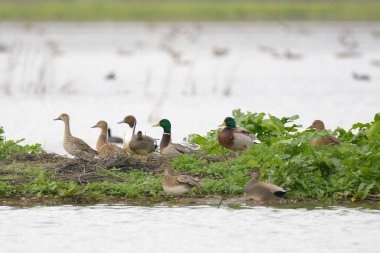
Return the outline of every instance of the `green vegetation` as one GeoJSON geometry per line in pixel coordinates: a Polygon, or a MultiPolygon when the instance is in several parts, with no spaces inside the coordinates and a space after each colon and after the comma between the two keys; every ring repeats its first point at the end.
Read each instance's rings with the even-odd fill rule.
{"type": "Polygon", "coordinates": [[[0,127],[0,161],[8,156],[16,154],[20,154],[37,153],[42,151],[41,145],[40,144],[30,145],[23,145],[19,144],[25,139],[18,140],[16,141],[10,140],[6,140],[4,136],[4,131],[2,127],[0,127]]]}
{"type": "MultiPolygon", "coordinates": [[[[300,126],[293,122],[299,117],[280,118],[262,113],[243,113],[239,110],[234,110],[233,115],[238,123],[257,135],[262,143],[249,150],[247,155],[232,159],[226,162],[208,165],[194,157],[182,157],[174,162],[175,167],[204,176],[204,191],[208,194],[223,193],[227,195],[237,195],[243,193],[243,186],[247,178],[243,176],[248,173],[252,167],[260,167],[262,174],[262,179],[282,186],[291,190],[287,196],[296,199],[338,199],[351,197],[353,201],[363,199],[370,193],[380,193],[380,113],[376,114],[373,121],[365,124],[361,123],[354,124],[350,130],[346,131],[341,128],[337,128],[331,133],[327,131],[317,132],[313,129],[300,131],[300,126]],[[334,134],[343,142],[337,146],[327,146],[313,147],[309,144],[312,138],[329,135],[334,134]]],[[[193,134],[189,140],[201,146],[202,150],[208,154],[221,154],[227,152],[218,145],[217,138],[218,131],[210,131],[205,137],[193,134]]]]}
{"type": "Polygon", "coordinates": [[[221,0],[165,0],[161,1],[147,0],[133,1],[111,0],[74,0],[70,1],[48,0],[1,0],[0,5],[0,20],[48,21],[99,21],[103,20],[126,21],[207,21],[244,21],[267,20],[354,20],[361,21],[380,20],[380,2],[373,0],[362,1],[358,0],[337,0],[333,1],[321,0],[308,1],[304,0],[254,0],[250,1],[246,0],[231,1],[221,0]]]}
{"type": "MultiPolygon", "coordinates": [[[[219,130],[212,130],[205,137],[195,134],[188,136],[191,142],[200,145],[203,151],[203,155],[183,155],[171,162],[175,173],[186,173],[200,178],[202,183],[201,193],[195,190],[189,193],[188,197],[230,198],[243,196],[243,185],[250,178],[246,175],[253,167],[260,167],[262,174],[262,180],[277,184],[291,190],[286,197],[295,200],[307,200],[330,201],[343,200],[358,201],[363,200],[370,194],[380,194],[380,113],[376,114],[372,122],[355,124],[348,131],[338,127],[332,132],[328,131],[318,132],[313,129],[302,130],[295,122],[298,116],[280,118],[262,113],[244,113],[239,110],[234,110],[233,115],[239,125],[244,127],[257,135],[261,142],[248,150],[247,155],[236,155],[218,145],[217,138],[219,130]],[[341,145],[312,147],[309,142],[314,138],[331,134],[337,136],[341,141],[341,145]],[[210,159],[217,157],[224,159],[210,159]]],[[[9,198],[15,199],[26,198],[52,198],[61,202],[78,203],[103,202],[108,199],[149,201],[158,202],[170,199],[161,188],[162,173],[157,171],[147,172],[138,168],[120,169],[105,169],[96,164],[87,164],[84,172],[83,164],[75,165],[72,159],[45,153],[34,155],[26,154],[39,152],[40,145],[14,148],[19,143],[12,141],[13,145],[7,144],[11,151],[1,148],[4,160],[0,164],[0,199],[9,198]],[[28,159],[13,159],[17,152],[28,159]],[[64,168],[61,164],[70,164],[64,168]]],[[[1,143],[5,143],[3,137],[1,143]]]]}

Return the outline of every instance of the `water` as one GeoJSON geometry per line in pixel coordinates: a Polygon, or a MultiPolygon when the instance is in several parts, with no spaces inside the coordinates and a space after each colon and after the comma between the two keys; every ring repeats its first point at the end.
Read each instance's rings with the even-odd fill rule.
{"type": "Polygon", "coordinates": [[[377,241],[380,235],[380,210],[350,209],[339,207],[334,207],[327,209],[278,209],[267,207],[260,207],[236,209],[203,206],[197,207],[143,207],[98,205],[85,207],[74,206],[39,207],[27,208],[0,207],[0,251],[5,253],[30,252],[80,252],[84,253],[107,252],[257,252],[342,252],[346,253],[355,252],[378,253],[377,241]]]}
{"type": "Polygon", "coordinates": [[[63,124],[52,120],[63,112],[71,114],[72,133],[94,146],[98,136],[98,130],[90,129],[98,120],[107,120],[115,135],[119,136],[130,135],[125,126],[116,124],[129,114],[134,114],[138,121],[138,129],[156,138],[160,138],[163,130],[150,127],[161,118],[169,118],[172,122],[172,138],[178,142],[191,133],[203,133],[215,128],[236,108],[257,112],[265,112],[280,116],[299,114],[302,118],[296,122],[308,127],[315,118],[324,120],[327,128],[343,127],[348,129],[353,123],[371,121],[380,108],[380,67],[372,63],[380,60],[380,23],[294,23],[104,23],[36,23],[32,24],[14,23],[0,23],[0,43],[6,50],[0,51],[0,124],[5,127],[7,139],[27,138],[26,143],[41,143],[46,150],[65,154],[62,146],[63,124]],[[358,81],[353,79],[352,72],[370,75],[371,81],[358,81]],[[336,55],[345,51],[350,48],[358,54],[348,58],[340,58],[336,55]],[[288,60],[281,56],[287,51],[301,55],[301,59],[288,60]],[[226,48],[229,52],[224,56],[218,57],[213,54],[214,48],[226,48]],[[106,75],[112,72],[117,76],[115,80],[105,80],[106,75]]]}

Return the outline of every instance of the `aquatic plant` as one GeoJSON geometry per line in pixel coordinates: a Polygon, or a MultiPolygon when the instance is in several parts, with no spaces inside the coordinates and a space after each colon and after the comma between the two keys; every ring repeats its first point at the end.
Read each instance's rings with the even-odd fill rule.
{"type": "MultiPolygon", "coordinates": [[[[226,198],[243,195],[243,185],[249,180],[248,173],[255,167],[260,168],[262,180],[274,183],[290,190],[286,197],[297,200],[335,200],[346,199],[354,201],[362,200],[372,194],[380,194],[380,113],[376,114],[372,122],[366,123],[356,123],[348,130],[338,128],[332,131],[325,130],[320,132],[313,129],[303,130],[300,125],[296,124],[297,116],[279,118],[265,113],[244,113],[240,110],[234,110],[233,115],[239,125],[246,128],[258,136],[262,143],[255,145],[247,150],[247,155],[231,156],[230,152],[219,145],[217,139],[218,130],[212,130],[204,136],[194,134],[188,139],[202,148],[204,154],[181,155],[172,162],[174,174],[187,174],[201,179],[202,188],[200,193],[194,190],[188,193],[188,196],[217,197],[222,196],[226,198]],[[314,147],[309,144],[313,138],[334,134],[342,142],[335,146],[320,146],[314,147]],[[214,157],[221,157],[224,159],[210,159],[214,157]]],[[[52,161],[57,157],[41,153],[41,161],[35,160],[16,163],[0,162],[0,198],[39,197],[59,198],[75,202],[99,202],[110,198],[160,201],[168,198],[161,186],[162,172],[148,172],[150,168],[109,169],[105,168],[87,166],[85,173],[82,164],[76,166],[70,158],[58,157],[58,161],[52,161]],[[59,161],[68,162],[68,169],[52,169],[58,166],[59,161]]],[[[33,148],[22,146],[13,141],[9,146],[18,145],[22,147],[6,149],[1,153],[3,158],[10,154],[39,152],[40,145],[33,148]]],[[[5,143],[1,134],[0,142],[5,143]]]]}
{"type": "Polygon", "coordinates": [[[6,140],[5,136],[3,135],[4,133],[3,127],[0,127],[0,160],[1,160],[11,155],[20,154],[36,153],[44,151],[43,150],[40,144],[28,145],[21,145],[20,143],[24,141],[24,139],[16,140],[17,141],[11,140],[6,140]]]}
{"type": "MultiPolygon", "coordinates": [[[[332,132],[343,142],[337,146],[330,146],[312,147],[310,143],[311,139],[318,136],[325,136],[332,133],[328,131],[317,132],[313,129],[301,130],[299,125],[294,123],[298,116],[280,118],[264,113],[244,113],[239,110],[234,110],[233,115],[239,125],[246,128],[258,136],[262,143],[248,150],[248,154],[222,163],[206,164],[194,157],[181,157],[172,164],[179,170],[186,170],[195,174],[199,173],[204,176],[204,191],[208,194],[216,194],[223,193],[231,195],[241,194],[244,183],[247,179],[243,175],[255,166],[261,168],[263,179],[291,189],[289,197],[297,199],[335,199],[351,197],[353,201],[357,199],[363,199],[370,193],[380,193],[380,113],[376,114],[373,121],[368,123],[356,123],[347,131],[341,128],[337,128],[332,132]]],[[[204,136],[191,135],[189,139],[192,143],[198,144],[206,154],[215,155],[225,154],[229,152],[218,145],[217,140],[218,130],[212,130],[204,136]]]]}

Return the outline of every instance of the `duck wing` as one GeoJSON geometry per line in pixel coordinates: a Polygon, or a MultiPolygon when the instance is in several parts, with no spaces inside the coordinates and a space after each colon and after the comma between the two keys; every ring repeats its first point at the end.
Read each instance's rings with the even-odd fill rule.
{"type": "Polygon", "coordinates": [[[179,144],[175,144],[171,143],[170,145],[172,145],[174,149],[178,152],[182,154],[190,154],[194,151],[193,150],[185,146],[179,144]]]}
{"type": "Polygon", "coordinates": [[[177,176],[177,181],[181,183],[187,184],[198,188],[200,187],[200,184],[195,180],[196,179],[192,177],[187,175],[181,175],[177,176]]]}
{"type": "Polygon", "coordinates": [[[333,136],[328,136],[328,139],[329,143],[333,143],[335,145],[340,144],[340,143],[339,139],[333,136]]]}
{"type": "Polygon", "coordinates": [[[242,127],[237,127],[234,132],[235,133],[243,134],[243,135],[247,136],[252,139],[253,142],[260,142],[257,137],[246,129],[242,127]]]}
{"type": "Polygon", "coordinates": [[[75,143],[76,149],[80,152],[84,152],[95,155],[99,154],[93,149],[85,142],[81,139],[74,137],[72,137],[72,142],[75,143]]]}
{"type": "Polygon", "coordinates": [[[257,184],[260,185],[264,188],[265,188],[276,195],[280,194],[281,192],[283,196],[288,190],[274,184],[266,182],[261,182],[257,184]]]}

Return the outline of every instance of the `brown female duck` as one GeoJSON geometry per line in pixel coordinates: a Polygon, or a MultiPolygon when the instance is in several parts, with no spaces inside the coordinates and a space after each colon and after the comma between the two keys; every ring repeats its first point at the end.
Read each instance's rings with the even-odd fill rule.
{"type": "Polygon", "coordinates": [[[188,175],[179,175],[173,176],[170,168],[169,165],[165,164],[160,167],[164,170],[164,176],[162,180],[162,185],[163,189],[166,193],[170,195],[179,196],[184,194],[190,191],[193,187],[197,187],[199,189],[201,185],[199,183],[196,179],[188,175]]]}
{"type": "Polygon", "coordinates": [[[237,125],[235,121],[232,117],[228,117],[224,119],[224,123],[219,126],[225,126],[225,128],[219,133],[218,138],[219,143],[224,147],[232,151],[243,150],[243,153],[246,153],[246,149],[251,146],[255,143],[259,143],[257,137],[244,128],[235,126],[237,125]]]}
{"type": "Polygon", "coordinates": [[[161,155],[168,157],[173,157],[177,156],[181,154],[190,154],[194,152],[194,150],[179,144],[175,144],[171,142],[171,125],[170,121],[166,119],[162,119],[156,124],[152,126],[155,127],[162,127],[164,131],[160,144],[160,151],[161,155]]]}
{"type": "MultiPolygon", "coordinates": [[[[340,144],[340,141],[336,137],[329,135],[322,137],[316,137],[311,140],[311,144],[312,146],[331,145],[335,145],[340,144]]],[[[309,128],[313,128],[320,132],[325,130],[325,126],[322,120],[315,120],[309,128]]]]}
{"type": "Polygon", "coordinates": [[[252,178],[246,183],[244,187],[245,193],[251,197],[255,200],[260,201],[268,201],[277,199],[278,197],[282,197],[288,190],[273,184],[265,182],[259,182],[260,174],[260,170],[256,168],[255,167],[250,174],[252,178]]]}
{"type": "Polygon", "coordinates": [[[92,149],[89,145],[82,140],[71,135],[70,126],[70,122],[69,124],[70,119],[69,115],[65,113],[63,113],[57,118],[53,120],[61,120],[63,121],[65,126],[63,144],[64,149],[71,155],[78,158],[88,161],[93,161],[97,153],[96,151],[92,149]]]}
{"type": "Polygon", "coordinates": [[[147,155],[150,153],[154,152],[157,147],[155,139],[146,135],[143,135],[141,131],[139,131],[135,136],[135,131],[137,123],[136,119],[133,115],[129,115],[125,117],[123,121],[117,123],[120,123],[118,124],[124,123],[128,124],[133,130],[131,139],[129,142],[129,149],[133,151],[135,153],[139,155],[147,155]]]}
{"type": "Polygon", "coordinates": [[[108,138],[107,134],[108,126],[107,122],[103,121],[100,121],[95,125],[91,128],[99,128],[102,130],[101,131],[96,144],[96,148],[99,154],[99,158],[107,159],[119,157],[126,157],[127,155],[125,151],[121,148],[113,144],[108,142],[108,138]]]}

